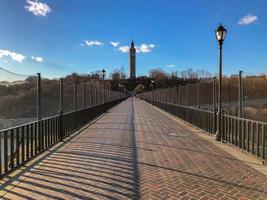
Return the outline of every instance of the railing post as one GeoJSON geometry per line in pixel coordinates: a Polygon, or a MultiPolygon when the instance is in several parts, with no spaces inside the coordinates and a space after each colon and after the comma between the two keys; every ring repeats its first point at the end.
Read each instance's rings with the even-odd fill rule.
{"type": "Polygon", "coordinates": [[[104,97],[104,105],[106,102],[106,93],[105,82],[105,78],[103,81],[103,86],[104,94],[103,99],[104,97]]]}
{"type": "Polygon", "coordinates": [[[41,74],[39,73],[37,73],[37,120],[40,121],[42,117],[41,104],[42,103],[41,100],[41,74]]]}
{"type": "Polygon", "coordinates": [[[266,143],[265,145],[266,139],[265,125],[262,123],[262,159],[264,163],[266,160],[265,155],[266,143]]]}
{"type": "Polygon", "coordinates": [[[39,142],[38,140],[39,147],[38,145],[38,149],[40,152],[43,146],[42,139],[41,119],[42,117],[41,107],[42,107],[41,103],[42,105],[41,98],[41,74],[39,73],[37,73],[37,118],[38,128],[37,133],[38,131],[38,136],[39,142]]]}
{"type": "Polygon", "coordinates": [[[63,141],[64,137],[64,132],[63,134],[64,128],[63,129],[64,124],[63,119],[64,105],[64,101],[63,94],[64,96],[63,89],[63,78],[61,78],[60,81],[60,103],[59,118],[59,136],[61,141],[63,141]]]}
{"type": "Polygon", "coordinates": [[[153,83],[152,86],[152,101],[154,101],[154,92],[153,83]]]}
{"type": "Polygon", "coordinates": [[[175,87],[173,87],[172,90],[172,103],[175,104],[175,87]]]}
{"type": "Polygon", "coordinates": [[[217,101],[216,94],[216,77],[213,77],[213,133],[215,134],[217,129],[216,124],[217,126],[216,122],[217,122],[216,116],[217,118],[216,111],[216,99],[217,101]]]}
{"type": "Polygon", "coordinates": [[[244,117],[243,116],[243,94],[242,77],[242,71],[239,71],[238,82],[238,111],[239,121],[238,126],[239,142],[239,147],[243,149],[244,143],[243,145],[244,141],[243,143],[244,137],[244,127],[243,122],[240,118],[244,117]]]}
{"type": "Polygon", "coordinates": [[[181,88],[180,84],[178,88],[179,94],[179,105],[181,105],[181,88]]]}
{"type": "Polygon", "coordinates": [[[186,97],[186,106],[189,106],[189,86],[187,82],[186,89],[187,90],[186,97]]]}
{"type": "Polygon", "coordinates": [[[97,87],[95,87],[95,105],[98,105],[98,97],[97,99],[98,94],[97,87]]]}
{"type": "Polygon", "coordinates": [[[94,105],[93,104],[93,88],[91,84],[90,86],[90,106],[94,105]]]}
{"type": "Polygon", "coordinates": [[[238,86],[238,95],[239,105],[238,109],[239,107],[238,111],[239,111],[238,113],[240,118],[244,117],[243,116],[243,86],[242,75],[242,71],[239,71],[238,86]]]}
{"type": "Polygon", "coordinates": [[[84,82],[83,85],[83,108],[87,107],[86,106],[86,92],[85,89],[86,91],[86,86],[84,82]]]}
{"type": "Polygon", "coordinates": [[[199,109],[200,108],[199,99],[199,80],[197,80],[197,108],[199,109]]]}
{"type": "Polygon", "coordinates": [[[73,93],[74,109],[75,112],[77,108],[76,103],[77,105],[77,93],[76,82],[74,82],[73,93]]]}
{"type": "Polygon", "coordinates": [[[101,88],[99,88],[98,91],[98,100],[99,104],[103,103],[101,101],[101,88]]]}

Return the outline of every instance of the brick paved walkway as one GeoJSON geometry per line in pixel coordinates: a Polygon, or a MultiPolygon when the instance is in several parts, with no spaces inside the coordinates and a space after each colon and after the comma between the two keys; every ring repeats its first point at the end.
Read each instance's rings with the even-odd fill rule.
{"type": "Polygon", "coordinates": [[[7,192],[2,199],[34,199],[38,200],[45,199],[154,199],[262,199],[267,199],[267,177],[261,174],[210,143],[194,134],[185,126],[181,124],[140,100],[129,99],[115,108],[80,134],[52,153],[18,179],[19,183],[12,183],[13,189],[1,188],[7,192]]]}

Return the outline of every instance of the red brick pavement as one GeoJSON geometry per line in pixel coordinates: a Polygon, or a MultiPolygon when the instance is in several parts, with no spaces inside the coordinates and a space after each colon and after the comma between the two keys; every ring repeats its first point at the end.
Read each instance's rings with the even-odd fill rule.
{"type": "Polygon", "coordinates": [[[19,183],[12,182],[8,187],[1,186],[2,191],[6,192],[2,199],[95,199],[263,199],[267,199],[267,178],[263,175],[210,143],[194,134],[189,128],[181,124],[140,100],[134,99],[128,99],[78,135],[45,158],[18,178],[19,183]]]}

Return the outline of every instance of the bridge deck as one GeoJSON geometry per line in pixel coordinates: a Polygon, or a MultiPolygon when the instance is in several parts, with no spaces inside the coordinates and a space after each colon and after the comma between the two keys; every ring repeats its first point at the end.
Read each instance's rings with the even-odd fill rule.
{"type": "Polygon", "coordinates": [[[22,174],[16,177],[16,181],[1,185],[3,199],[86,199],[263,199],[267,199],[267,178],[262,174],[195,134],[186,126],[140,100],[134,99],[128,99],[119,105],[69,141],[52,151],[35,165],[22,174]]]}

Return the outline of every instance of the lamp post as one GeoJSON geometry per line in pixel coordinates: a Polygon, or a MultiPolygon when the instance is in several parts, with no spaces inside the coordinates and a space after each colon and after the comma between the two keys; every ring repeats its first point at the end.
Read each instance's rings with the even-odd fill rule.
{"type": "Polygon", "coordinates": [[[227,31],[220,23],[220,25],[215,32],[216,34],[216,38],[219,44],[219,66],[218,85],[218,100],[217,119],[217,125],[216,138],[215,136],[216,141],[221,141],[222,137],[222,132],[221,134],[222,128],[222,121],[221,123],[222,115],[222,93],[221,95],[222,87],[222,49],[223,43],[225,39],[227,32],[227,31]]]}
{"type": "Polygon", "coordinates": [[[152,92],[151,90],[152,94],[152,101],[154,101],[154,80],[151,80],[151,88],[152,92]]]}
{"type": "Polygon", "coordinates": [[[106,103],[105,95],[106,97],[105,92],[105,79],[106,71],[103,69],[101,72],[102,77],[103,81],[104,93],[104,103],[106,103]]]}

